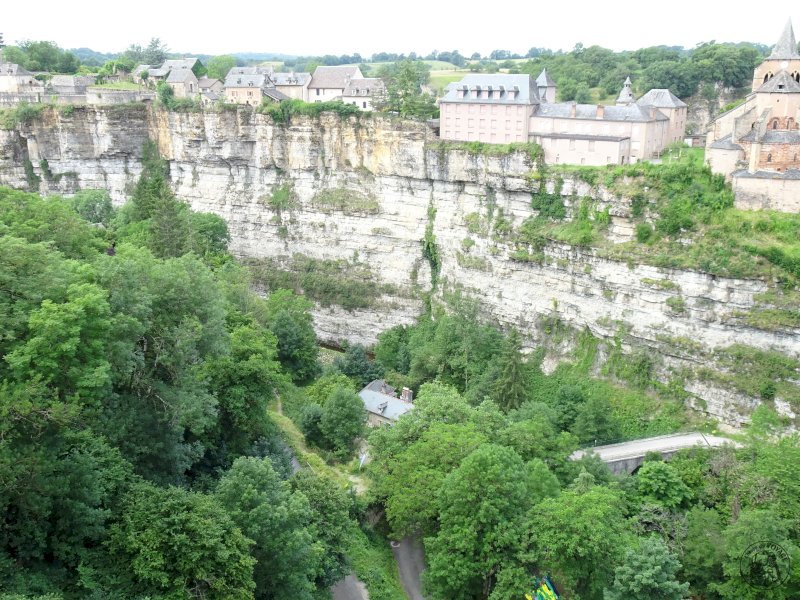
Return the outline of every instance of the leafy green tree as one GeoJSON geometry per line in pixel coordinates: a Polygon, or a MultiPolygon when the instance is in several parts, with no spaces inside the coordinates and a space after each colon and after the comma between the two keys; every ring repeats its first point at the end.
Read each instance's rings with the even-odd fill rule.
{"type": "Polygon", "coordinates": [[[554,399],[553,404],[556,411],[555,416],[555,423],[560,430],[570,430],[574,424],[581,406],[585,403],[586,399],[582,390],[578,386],[567,384],[559,387],[554,399]]]}
{"type": "Polygon", "coordinates": [[[596,396],[588,399],[579,409],[572,430],[582,444],[601,444],[616,441],[619,434],[617,424],[613,419],[611,406],[607,399],[596,396]]]}
{"type": "Polygon", "coordinates": [[[322,431],[321,423],[323,416],[323,408],[318,404],[312,402],[304,406],[300,415],[300,419],[299,426],[305,437],[308,442],[319,447],[326,446],[326,438],[322,431]]]}
{"type": "Polygon", "coordinates": [[[469,600],[479,595],[486,597],[490,592],[495,574],[508,562],[510,555],[517,549],[520,521],[534,501],[529,490],[527,473],[522,459],[511,449],[491,444],[484,444],[467,456],[458,468],[450,473],[443,482],[438,498],[440,513],[440,529],[437,535],[424,539],[429,566],[425,573],[426,584],[436,597],[458,600],[469,600]]]}
{"type": "Polygon", "coordinates": [[[229,55],[219,55],[211,58],[208,62],[207,68],[208,70],[208,77],[216,79],[224,80],[230,70],[236,66],[236,58],[229,55]]]}
{"type": "Polygon", "coordinates": [[[604,600],[682,600],[689,588],[689,583],[679,583],[675,575],[680,568],[680,563],[660,538],[653,536],[640,541],[638,549],[629,549],[622,564],[615,571],[614,583],[604,594],[604,600]]]}
{"type": "Polygon", "coordinates": [[[674,509],[686,503],[692,497],[689,488],[685,485],[676,471],[670,464],[662,461],[646,461],[641,467],[636,475],[637,487],[640,495],[644,500],[658,502],[669,509],[674,509]]]}
{"type": "Polygon", "coordinates": [[[255,542],[250,551],[256,562],[253,575],[256,584],[255,597],[261,599],[298,598],[310,600],[313,596],[313,583],[317,570],[318,555],[321,549],[314,545],[308,528],[311,521],[311,511],[308,500],[302,492],[292,490],[288,482],[281,481],[268,460],[242,457],[237,459],[230,470],[220,479],[215,495],[225,508],[233,521],[247,537],[255,542]]]}
{"type": "Polygon", "coordinates": [[[327,400],[337,388],[343,388],[353,392],[357,391],[353,382],[348,376],[341,373],[328,373],[315,380],[314,383],[304,389],[309,399],[321,406],[324,405],[327,400]]]}
{"type": "Polygon", "coordinates": [[[222,506],[212,497],[172,487],[161,488],[145,482],[133,486],[123,499],[121,517],[111,528],[109,546],[110,554],[130,570],[130,588],[114,590],[118,596],[152,595],[171,598],[197,597],[246,600],[253,597],[253,571],[256,560],[250,556],[251,540],[245,537],[222,506]]]}
{"type": "Polygon", "coordinates": [[[90,223],[99,223],[107,226],[110,224],[114,211],[110,197],[107,191],[94,189],[78,190],[71,200],[72,207],[81,217],[90,223]]]}
{"type": "Polygon", "coordinates": [[[376,105],[383,111],[396,113],[403,117],[426,118],[431,118],[438,115],[434,96],[423,91],[422,86],[428,83],[430,69],[427,64],[421,61],[407,59],[389,66],[385,66],[380,69],[378,76],[383,79],[386,86],[386,99],[377,99],[376,105]]]}
{"type": "Polygon", "coordinates": [[[527,525],[529,539],[533,540],[533,548],[529,551],[525,562],[537,565],[540,569],[552,572],[554,580],[571,593],[579,594],[583,597],[596,598],[602,596],[602,590],[610,585],[613,579],[613,566],[622,556],[631,534],[624,517],[622,500],[619,494],[607,488],[597,486],[585,492],[566,491],[556,498],[542,500],[529,514],[527,525]]]}
{"type": "Polygon", "coordinates": [[[363,434],[366,420],[366,413],[363,402],[357,394],[339,387],[328,399],[322,409],[322,416],[320,420],[320,429],[328,447],[336,452],[339,456],[346,457],[353,451],[355,440],[363,434]]]}
{"type": "Polygon", "coordinates": [[[800,597],[800,573],[797,568],[800,551],[790,536],[789,524],[771,509],[742,511],[737,521],[728,527],[723,534],[726,557],[723,563],[724,581],[712,583],[709,587],[720,594],[722,598],[733,600],[787,600],[800,597]],[[782,548],[785,555],[770,551],[748,550],[756,542],[775,545],[782,548]]]}
{"type": "Polygon", "coordinates": [[[57,304],[47,299],[43,301],[40,308],[31,313],[28,328],[28,338],[24,345],[20,345],[5,358],[15,376],[22,380],[39,377],[57,390],[61,398],[65,399],[73,394],[79,394],[86,403],[98,402],[109,389],[110,381],[110,367],[106,354],[106,338],[110,325],[110,311],[105,291],[93,284],[73,284],[68,289],[66,302],[57,304]]]}
{"type": "Polygon", "coordinates": [[[294,475],[290,481],[293,489],[305,495],[309,502],[311,513],[309,529],[316,544],[321,546],[316,580],[318,588],[324,589],[329,587],[346,575],[348,566],[347,553],[349,546],[350,532],[354,524],[350,517],[352,500],[344,490],[332,480],[319,476],[308,470],[301,470],[294,475]]]}
{"type": "Polygon", "coordinates": [[[438,506],[430,500],[436,497],[447,475],[460,464],[463,459],[488,439],[477,431],[474,424],[457,424],[435,423],[417,440],[387,465],[388,471],[379,492],[387,498],[385,502],[387,518],[397,539],[416,532],[433,533],[438,516],[438,506]]]}
{"type": "Polygon", "coordinates": [[[160,66],[168,57],[169,48],[158,38],[151,38],[151,39],[146,48],[142,51],[141,59],[143,63],[153,66],[160,66]]]}
{"type": "Polygon", "coordinates": [[[384,370],[380,364],[370,361],[363,346],[359,344],[353,344],[348,347],[343,357],[338,357],[334,364],[342,373],[353,380],[360,389],[373,380],[381,378],[384,374],[384,370]]]}
{"type": "Polygon", "coordinates": [[[266,311],[270,328],[278,339],[278,358],[295,382],[310,381],[318,372],[319,366],[317,361],[319,350],[309,310],[313,306],[310,301],[287,290],[276,290],[267,298],[266,311]]]}
{"type": "Polygon", "coordinates": [[[725,554],[725,549],[723,541],[723,526],[720,514],[715,509],[708,509],[701,506],[695,506],[686,515],[686,530],[685,537],[682,541],[683,553],[681,560],[683,566],[681,572],[682,579],[689,581],[693,593],[705,597],[716,597],[715,593],[710,590],[710,584],[723,580],[722,564],[725,554]]]}

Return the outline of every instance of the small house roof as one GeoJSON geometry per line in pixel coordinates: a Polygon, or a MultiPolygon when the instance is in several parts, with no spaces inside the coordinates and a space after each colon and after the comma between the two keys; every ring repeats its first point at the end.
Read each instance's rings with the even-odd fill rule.
{"type": "Polygon", "coordinates": [[[289,99],[289,97],[273,87],[267,87],[262,89],[263,94],[268,97],[275,101],[281,101],[289,99]]]}
{"type": "Polygon", "coordinates": [[[198,79],[199,88],[202,90],[207,90],[211,88],[216,84],[222,82],[219,80],[214,78],[210,78],[206,76],[204,76],[198,79]]]}
{"type": "Polygon", "coordinates": [[[194,78],[196,81],[196,77],[191,69],[185,68],[174,68],[170,70],[166,80],[167,83],[183,83],[194,78]]]}
{"type": "Polygon", "coordinates": [[[676,96],[668,89],[652,89],[635,102],[641,106],[652,106],[658,108],[680,108],[688,106],[676,96]]]}
{"type": "Polygon", "coordinates": [[[19,65],[14,63],[0,62],[0,75],[15,76],[22,76],[33,75],[31,73],[19,65]]]}
{"type": "Polygon", "coordinates": [[[262,88],[267,87],[270,83],[269,77],[265,74],[252,74],[234,73],[232,69],[228,74],[224,83],[225,88],[245,88],[249,87],[262,88]]]}
{"type": "Polygon", "coordinates": [[[296,85],[299,86],[305,86],[310,82],[312,77],[310,73],[301,72],[299,73],[274,73],[271,77],[275,85],[284,86],[296,85]]]}
{"type": "Polygon", "coordinates": [[[315,70],[310,81],[309,88],[334,89],[344,89],[350,79],[362,78],[362,74],[357,66],[318,66],[315,70]]]}
{"type": "Polygon", "coordinates": [[[347,97],[368,96],[374,93],[384,92],[386,86],[381,78],[362,78],[351,80],[344,89],[343,96],[347,97]]]}
{"type": "Polygon", "coordinates": [[[396,420],[404,414],[413,410],[414,405],[394,396],[394,389],[389,386],[382,380],[376,380],[364,387],[359,393],[359,395],[364,403],[365,409],[369,412],[390,420],[396,420]],[[381,384],[393,392],[391,393],[385,393],[381,391],[381,384]]]}

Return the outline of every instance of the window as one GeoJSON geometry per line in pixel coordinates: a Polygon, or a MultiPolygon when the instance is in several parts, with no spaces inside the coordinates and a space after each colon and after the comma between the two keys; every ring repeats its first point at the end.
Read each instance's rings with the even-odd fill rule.
{"type": "Polygon", "coordinates": [[[590,140],[588,143],[588,149],[590,152],[595,150],[595,142],[594,140],[590,140]]]}
{"type": "Polygon", "coordinates": [[[575,150],[576,144],[576,143],[575,139],[570,139],[569,142],[569,150],[575,150]]]}
{"type": "Polygon", "coordinates": [[[316,96],[320,96],[320,93],[321,91],[318,87],[316,90],[316,96]]]}
{"type": "Polygon", "coordinates": [[[363,102],[362,105],[363,103],[363,108],[366,109],[367,107],[367,102],[363,102]]]}
{"type": "Polygon", "coordinates": [[[766,162],[768,162],[768,163],[772,161],[772,155],[770,152],[767,156],[766,162]]]}

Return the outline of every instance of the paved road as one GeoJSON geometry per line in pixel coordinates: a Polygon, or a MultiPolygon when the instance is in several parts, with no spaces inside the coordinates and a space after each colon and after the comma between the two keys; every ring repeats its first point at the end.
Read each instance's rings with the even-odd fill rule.
{"type": "Polygon", "coordinates": [[[348,575],[343,579],[336,583],[331,589],[332,595],[334,600],[369,600],[369,596],[365,585],[353,575],[348,575]]]}
{"type": "Polygon", "coordinates": [[[725,444],[739,445],[730,439],[694,432],[696,433],[676,434],[649,438],[622,443],[580,450],[572,454],[570,458],[574,460],[580,458],[590,451],[594,452],[605,462],[615,462],[625,459],[643,456],[649,451],[662,452],[672,452],[682,449],[697,446],[719,447],[725,444]]]}
{"type": "Polygon", "coordinates": [[[422,592],[421,573],[425,569],[424,550],[421,540],[417,537],[408,537],[392,544],[392,549],[398,568],[402,585],[409,600],[425,600],[422,592]]]}

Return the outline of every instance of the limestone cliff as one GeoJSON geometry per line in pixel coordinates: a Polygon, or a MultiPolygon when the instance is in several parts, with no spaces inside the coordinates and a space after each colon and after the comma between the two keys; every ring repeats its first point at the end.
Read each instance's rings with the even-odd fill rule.
{"type": "MultiPolygon", "coordinates": [[[[272,266],[290,268],[294,259],[338,261],[339,268],[353,267],[382,289],[375,300],[351,311],[319,305],[314,317],[319,335],[326,341],[374,342],[378,333],[397,323],[411,323],[422,310],[421,292],[431,290],[431,262],[423,256],[421,239],[432,236],[439,255],[438,290],[459,288],[479,300],[485,315],[503,326],[519,327],[531,347],[547,337],[544,320],[591,332],[624,352],[646,351],[660,380],[679,383],[696,407],[734,426],[743,422],[759,400],[731,383],[735,374],[721,350],[736,344],[799,358],[800,330],[766,330],[747,325],[739,316],[754,307],[754,296],[768,289],[766,281],[729,279],[695,271],[671,270],[602,258],[594,250],[549,242],[536,262],[511,259],[513,248],[487,230],[501,216],[508,227],[516,226],[533,213],[530,193],[541,185],[531,158],[524,151],[491,156],[435,144],[435,137],[425,125],[377,117],[295,117],[289,125],[274,124],[269,117],[248,112],[182,113],[86,107],[65,115],[51,110],[43,119],[0,133],[0,184],[24,187],[37,183],[31,172],[40,176],[39,191],[68,193],[83,187],[107,187],[119,203],[139,173],[140,147],[148,136],[156,140],[169,165],[176,193],[198,210],[215,212],[229,221],[233,253],[250,259],[269,259],[272,266]]],[[[623,241],[631,238],[630,202],[578,181],[566,181],[561,190],[569,212],[571,198],[593,194],[596,208],[609,210],[611,238],[623,241]]],[[[775,405],[792,416],[793,407],[778,392],[775,405]]]]}

